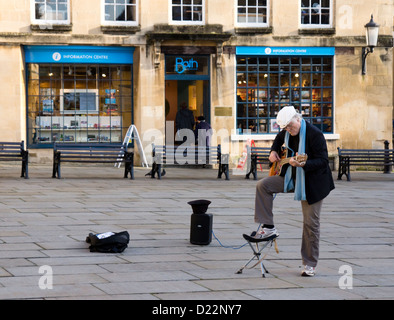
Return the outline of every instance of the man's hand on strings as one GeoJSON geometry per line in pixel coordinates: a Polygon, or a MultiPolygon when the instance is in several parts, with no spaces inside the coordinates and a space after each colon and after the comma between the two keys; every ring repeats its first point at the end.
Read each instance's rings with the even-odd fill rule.
{"type": "MultiPolygon", "coordinates": [[[[304,167],[305,163],[305,161],[300,161],[302,162],[297,161],[295,157],[293,157],[289,160],[289,164],[294,167],[304,167]]],[[[298,156],[298,153],[296,153],[296,156],[298,156]]]]}
{"type": "Polygon", "coordinates": [[[271,151],[270,155],[269,156],[269,161],[272,163],[280,161],[280,159],[281,159],[276,151],[271,151]]]}

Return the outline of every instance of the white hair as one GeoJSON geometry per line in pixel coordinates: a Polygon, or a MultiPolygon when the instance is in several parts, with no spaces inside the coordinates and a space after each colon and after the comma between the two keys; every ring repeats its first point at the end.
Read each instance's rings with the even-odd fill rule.
{"type": "Polygon", "coordinates": [[[299,119],[300,120],[302,119],[302,115],[299,113],[298,113],[296,108],[292,105],[288,105],[284,107],[293,107],[296,112],[296,113],[291,119],[289,122],[289,123],[299,119]]]}
{"type": "Polygon", "coordinates": [[[302,115],[301,114],[297,112],[292,118],[291,121],[298,119],[302,119],[302,115]]]}

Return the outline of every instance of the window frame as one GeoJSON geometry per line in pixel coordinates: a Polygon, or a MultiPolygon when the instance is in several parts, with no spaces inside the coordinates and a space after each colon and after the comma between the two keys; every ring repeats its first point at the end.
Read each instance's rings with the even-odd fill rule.
{"type": "MultiPolygon", "coordinates": [[[[39,25],[43,24],[62,25],[69,25],[71,22],[71,15],[70,0],[66,0],[67,8],[67,19],[60,20],[46,19],[37,19],[36,16],[36,1],[38,0],[30,0],[31,8],[31,20],[32,24],[36,24],[39,25]]],[[[44,5],[46,5],[46,0],[44,0],[44,5]]],[[[58,4],[58,0],[56,0],[56,4],[58,4]]]]}
{"type": "MultiPolygon", "coordinates": [[[[140,1],[138,0],[135,1],[135,5],[131,4],[136,7],[135,8],[135,20],[133,21],[116,21],[106,20],[105,17],[106,13],[105,9],[106,5],[105,0],[101,0],[101,25],[106,26],[138,26],[139,24],[139,5],[140,1]]],[[[127,2],[123,5],[127,6],[127,2]]],[[[117,3],[112,4],[115,6],[116,4],[117,3]]]]}
{"type": "Polygon", "coordinates": [[[270,136],[279,132],[276,128],[272,128],[276,121],[276,114],[283,106],[292,105],[302,114],[304,119],[321,130],[323,134],[333,135],[335,130],[334,115],[335,111],[334,82],[334,57],[326,55],[318,56],[290,56],[236,55],[236,86],[235,102],[236,106],[235,125],[237,135],[244,136],[270,136]],[[324,74],[330,74],[329,85],[325,82],[324,74]],[[291,80],[287,85],[282,85],[282,78],[291,80]],[[301,85],[304,80],[311,81],[306,86],[301,85]],[[316,84],[312,83],[316,76],[320,78],[316,84]],[[255,84],[250,84],[250,79],[257,79],[255,84]],[[256,127],[255,131],[247,130],[252,126],[256,127]],[[320,112],[319,116],[314,116],[314,111],[320,112]],[[265,85],[260,80],[267,78],[265,85]],[[282,90],[287,96],[282,98],[282,90]],[[257,63],[248,63],[254,59],[257,63]],[[310,64],[303,65],[309,59],[310,64]],[[324,96],[328,91],[332,95],[324,96]],[[238,63],[244,59],[246,63],[238,63]],[[241,98],[243,92],[246,99],[241,98]],[[265,59],[267,63],[260,64],[265,59]],[[288,64],[283,63],[287,58],[288,64]],[[327,62],[330,58],[328,69],[327,62]],[[320,59],[319,63],[315,62],[320,59]]]}
{"type": "MultiPolygon", "coordinates": [[[[238,4],[238,0],[234,0],[235,14],[235,26],[238,27],[250,28],[253,27],[269,27],[270,23],[270,18],[271,0],[266,0],[267,2],[265,8],[266,6],[266,22],[238,22],[238,18],[239,14],[238,11],[239,7],[238,4]]],[[[259,8],[258,4],[257,6],[252,6],[258,8],[259,8]]],[[[248,18],[248,16],[245,17],[248,18]]],[[[248,5],[247,8],[249,7],[248,5]]]]}
{"type": "MultiPolygon", "coordinates": [[[[205,8],[206,10],[206,0],[201,0],[202,2],[202,17],[201,21],[197,20],[198,21],[188,20],[178,20],[173,20],[173,16],[172,12],[173,6],[174,8],[173,0],[169,0],[168,4],[169,6],[169,13],[168,11],[169,17],[169,21],[171,25],[205,25],[206,17],[205,8]]],[[[181,2],[180,6],[182,8],[184,0],[180,0],[181,2]]],[[[191,0],[192,2],[191,6],[193,6],[195,0],[191,0]]]]}
{"type": "MultiPolygon", "coordinates": [[[[333,12],[334,14],[333,5],[333,0],[328,0],[329,2],[329,22],[328,24],[324,24],[318,23],[320,24],[314,24],[310,23],[306,24],[302,23],[302,9],[305,7],[302,7],[302,0],[300,0],[299,3],[299,11],[298,9],[299,15],[298,14],[299,28],[302,29],[317,29],[332,28],[333,26],[333,12]]],[[[321,17],[322,15],[320,11],[319,15],[319,19],[321,22],[321,17]]],[[[307,8],[312,10],[312,6],[307,7],[307,8]]],[[[311,15],[309,15],[309,19],[311,19],[311,15]]],[[[323,0],[317,0],[321,2],[323,0]]]]}
{"type": "Polygon", "coordinates": [[[63,142],[78,143],[93,142],[98,143],[102,142],[117,143],[122,142],[129,126],[134,121],[133,90],[133,64],[106,64],[98,63],[88,64],[27,62],[26,66],[27,74],[27,101],[26,105],[27,121],[26,139],[28,147],[39,148],[52,148],[54,142],[59,140],[52,138],[55,136],[64,137],[63,142]],[[82,93],[95,93],[96,110],[64,110],[63,98],[66,92],[82,93]],[[117,93],[117,110],[112,109],[112,102],[105,101],[108,97],[107,89],[112,90],[124,84],[131,84],[125,90],[117,93]],[[107,79],[99,76],[99,70],[109,68],[113,73],[115,68],[126,74],[118,74],[116,79],[107,79]],[[88,69],[92,66],[96,73],[92,76],[87,73],[84,79],[76,75],[77,68],[88,69]],[[88,125],[89,119],[97,118],[98,127],[88,125]],[[86,88],[77,88],[77,82],[86,82],[86,88]],[[82,119],[87,121],[84,125],[80,122],[74,128],[72,122],[78,121],[82,119]],[[35,110],[31,109],[33,100],[39,104],[35,110]],[[90,141],[89,134],[96,134],[97,139],[90,141]],[[67,89],[65,83],[66,81],[72,84],[73,88],[67,89]],[[104,105],[107,105],[107,114],[102,114],[104,105]],[[37,72],[31,71],[30,65],[37,67],[37,72]],[[110,127],[99,125],[105,122],[110,122],[110,127]],[[42,76],[40,68],[44,68],[46,75],[42,76]],[[95,88],[89,88],[89,83],[95,83],[95,88]],[[105,88],[105,83],[112,83],[110,88],[105,88]],[[64,125],[69,122],[71,126],[65,129],[64,125]],[[73,136],[73,140],[68,140],[66,136],[73,136]],[[43,83],[49,83],[51,86],[43,86],[43,83]],[[77,141],[78,134],[83,140],[77,141]],[[71,78],[65,78],[66,72],[71,78]],[[45,110],[45,105],[49,106],[49,110],[45,110]],[[43,103],[47,100],[53,103],[43,103]],[[58,123],[53,123],[56,118],[58,123]],[[120,123],[116,123],[120,117],[120,123]]]}

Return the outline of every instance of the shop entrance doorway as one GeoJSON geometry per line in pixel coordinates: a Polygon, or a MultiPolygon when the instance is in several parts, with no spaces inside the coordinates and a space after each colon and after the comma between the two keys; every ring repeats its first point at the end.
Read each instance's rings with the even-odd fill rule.
{"type": "Polygon", "coordinates": [[[178,120],[185,112],[181,109],[186,105],[193,115],[194,121],[196,123],[198,117],[203,116],[209,124],[210,120],[209,89],[209,81],[199,80],[190,81],[168,80],[166,82],[166,94],[165,92],[166,100],[165,110],[166,116],[166,122],[170,121],[174,123],[174,129],[175,131],[182,128],[177,128],[176,119],[178,111],[178,120]]]}
{"type": "MultiPolygon", "coordinates": [[[[209,56],[200,56],[184,55],[180,56],[170,55],[166,57],[165,103],[166,135],[170,133],[176,139],[176,132],[180,129],[184,129],[187,124],[187,129],[193,129],[199,117],[203,116],[206,122],[210,123],[210,92],[209,69],[209,56]]],[[[169,143],[171,139],[167,135],[165,143],[169,143]]],[[[181,141],[174,141],[175,145],[183,142],[181,141]]]]}

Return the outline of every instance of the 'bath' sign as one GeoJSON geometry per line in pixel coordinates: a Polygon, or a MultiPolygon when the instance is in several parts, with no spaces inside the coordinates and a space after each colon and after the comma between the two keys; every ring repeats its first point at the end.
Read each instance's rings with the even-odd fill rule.
{"type": "Polygon", "coordinates": [[[192,58],[188,60],[184,60],[183,58],[179,57],[178,56],[175,60],[175,72],[178,72],[176,73],[181,74],[187,71],[194,71],[198,70],[198,62],[192,58]]]}

